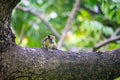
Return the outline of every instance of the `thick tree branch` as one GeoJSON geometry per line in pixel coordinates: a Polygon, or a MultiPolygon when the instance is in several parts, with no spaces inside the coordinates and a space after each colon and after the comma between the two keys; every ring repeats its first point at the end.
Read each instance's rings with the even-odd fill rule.
{"type": "Polygon", "coordinates": [[[4,74],[5,79],[3,80],[15,80],[19,79],[24,80],[22,79],[27,79],[40,80],[38,79],[47,80],[112,80],[120,76],[120,49],[110,52],[100,52],[100,55],[97,51],[97,53],[93,52],[80,53],[70,52],[66,52],[59,50],[52,50],[54,51],[43,49],[44,48],[40,49],[24,48],[17,46],[13,46],[15,47],[11,47],[10,51],[6,52],[8,53],[3,53],[1,57],[0,55],[0,59],[2,56],[2,61],[1,59],[0,63],[3,67],[0,70],[1,70],[0,73],[3,74],[4,74]]]}
{"type": "Polygon", "coordinates": [[[76,1],[70,14],[65,27],[63,31],[59,41],[58,44],[58,49],[62,47],[63,43],[64,40],[67,34],[67,33],[69,30],[71,26],[71,24],[73,20],[75,15],[76,15],[77,11],[79,8],[80,4],[80,0],[76,0],[76,1]]]}
{"type": "MultiPolygon", "coordinates": [[[[89,52],[83,53],[67,52],[59,50],[47,50],[43,48],[36,49],[20,47],[16,45],[12,46],[11,45],[10,48],[5,51],[1,52],[0,53],[0,80],[112,80],[120,76],[120,49],[109,52],[100,52],[100,55],[99,52],[89,52]]],[[[0,37],[3,35],[3,37],[9,41],[10,39],[11,43],[15,42],[11,40],[12,32],[8,24],[8,26],[7,27],[7,22],[11,20],[8,19],[12,16],[9,15],[9,17],[6,12],[6,14],[7,16],[2,17],[0,14],[1,19],[0,24],[0,37]]],[[[15,2],[19,0],[5,0],[3,1],[8,2],[6,4],[10,3],[11,6],[16,4],[19,2],[15,2]]],[[[4,38],[0,38],[0,47],[1,47],[1,43],[4,42],[4,38]]],[[[0,3],[2,2],[3,0],[1,0],[0,3]]],[[[0,4],[0,8],[1,10],[1,6],[0,4]]],[[[4,10],[10,9],[8,8],[4,10]]],[[[6,7],[8,6],[7,4],[6,7]]]]}
{"type": "Polygon", "coordinates": [[[19,6],[15,7],[19,10],[24,11],[22,12],[27,12],[36,16],[51,30],[51,32],[53,32],[55,36],[59,39],[60,37],[60,35],[54,27],[43,17],[41,13],[39,13],[36,11],[32,9],[19,6]]]}

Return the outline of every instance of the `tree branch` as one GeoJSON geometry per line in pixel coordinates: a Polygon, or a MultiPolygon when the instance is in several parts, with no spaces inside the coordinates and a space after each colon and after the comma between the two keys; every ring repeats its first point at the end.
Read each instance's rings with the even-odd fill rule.
{"type": "Polygon", "coordinates": [[[52,50],[54,51],[47,50],[43,48],[42,49],[24,48],[18,46],[12,47],[11,48],[7,53],[1,54],[2,60],[0,63],[0,65],[4,66],[3,68],[2,66],[0,73],[4,74],[4,76],[3,78],[7,76],[11,76],[3,80],[12,80],[16,78],[19,79],[26,79],[30,78],[34,80],[112,80],[116,78],[120,75],[120,49],[114,51],[108,52],[103,52],[100,54],[93,52],[78,53],[72,52],[66,52],[59,50],[52,50]],[[22,76],[27,76],[25,77],[20,77],[22,76]]]}
{"type": "Polygon", "coordinates": [[[117,36],[110,38],[101,42],[94,46],[93,51],[95,51],[102,47],[103,46],[104,46],[112,42],[114,42],[118,40],[120,40],[120,36],[117,36]]]}
{"type": "Polygon", "coordinates": [[[76,1],[72,10],[70,14],[65,27],[63,31],[59,41],[58,44],[58,49],[62,47],[63,43],[64,40],[67,34],[67,33],[69,30],[71,26],[72,20],[73,22],[74,16],[75,16],[77,11],[79,8],[80,4],[80,0],[76,0],[76,1]]]}
{"type": "Polygon", "coordinates": [[[117,36],[117,35],[120,31],[120,27],[119,26],[111,37],[113,37],[117,36]]]}
{"type": "Polygon", "coordinates": [[[11,14],[13,9],[17,4],[18,3],[22,0],[8,0],[10,1],[6,0],[0,0],[0,20],[4,21],[8,26],[10,24],[11,14]],[[6,16],[6,14],[7,14],[7,15],[6,16]]]}
{"type": "Polygon", "coordinates": [[[101,14],[90,9],[83,4],[81,4],[81,8],[82,8],[88,12],[92,15],[96,15],[101,14]]]}
{"type": "Polygon", "coordinates": [[[81,4],[81,8],[82,8],[88,12],[92,15],[104,15],[100,7],[100,3],[98,1],[96,5],[98,9],[98,12],[95,11],[90,9],[91,8],[87,7],[83,4],[81,4]]]}
{"type": "Polygon", "coordinates": [[[20,44],[23,40],[23,38],[25,26],[22,26],[22,28],[20,32],[18,44],[20,44]]]}
{"type": "MultiPolygon", "coordinates": [[[[103,52],[100,54],[99,54],[95,52],[78,53],[72,52],[67,52],[59,50],[49,50],[42,48],[35,49],[33,48],[28,48],[20,47],[16,45],[12,46],[4,52],[0,52],[0,80],[112,80],[120,76],[120,49],[109,52],[103,52]]],[[[9,32],[12,30],[8,28],[9,24],[7,27],[2,21],[0,21],[0,42],[2,41],[1,36],[5,34],[5,37],[9,37],[10,38],[6,38],[11,40],[11,35],[13,35],[9,32]],[[8,31],[7,35],[6,36],[6,31],[8,31]],[[1,32],[2,30],[3,32],[2,34],[1,32]]],[[[9,0],[3,0],[5,1],[9,3],[9,1],[9,0]]],[[[9,6],[7,4],[5,8],[9,6]]],[[[13,0],[11,0],[10,1],[15,1],[13,0]]],[[[0,17],[5,18],[1,16],[0,16],[0,17]]],[[[1,0],[0,2],[0,4],[2,0],[1,0]]],[[[7,12],[6,15],[8,14],[7,12]]],[[[1,44],[0,46],[1,48],[1,44]]]]}
{"type": "Polygon", "coordinates": [[[60,37],[60,35],[54,27],[42,16],[43,15],[38,12],[32,9],[19,6],[18,6],[15,8],[24,12],[27,12],[38,17],[47,27],[52,31],[50,32],[53,32],[55,36],[59,39],[60,37]]]}
{"type": "Polygon", "coordinates": [[[117,36],[117,35],[120,30],[120,28],[118,28],[113,35],[109,38],[101,42],[94,46],[92,51],[96,51],[97,50],[103,46],[104,46],[112,42],[114,42],[118,40],[120,40],[120,36],[117,36]]]}

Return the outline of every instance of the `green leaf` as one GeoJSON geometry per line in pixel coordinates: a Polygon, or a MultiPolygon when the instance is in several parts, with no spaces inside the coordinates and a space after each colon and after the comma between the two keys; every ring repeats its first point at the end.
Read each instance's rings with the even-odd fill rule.
{"type": "Polygon", "coordinates": [[[120,25],[120,9],[118,9],[117,12],[117,21],[120,25]]]}
{"type": "Polygon", "coordinates": [[[111,36],[113,33],[113,29],[110,27],[104,27],[103,29],[103,33],[107,36],[111,36]]]}
{"type": "Polygon", "coordinates": [[[91,6],[94,6],[97,1],[98,0],[89,0],[91,6]]]}

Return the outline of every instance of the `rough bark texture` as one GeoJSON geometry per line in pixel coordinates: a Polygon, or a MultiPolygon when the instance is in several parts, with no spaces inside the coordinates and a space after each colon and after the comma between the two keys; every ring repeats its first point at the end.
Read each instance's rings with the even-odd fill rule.
{"type": "Polygon", "coordinates": [[[15,36],[12,32],[11,27],[10,29],[10,24],[11,18],[10,20],[12,12],[12,11],[15,6],[16,6],[19,1],[20,0],[0,0],[0,52],[4,52],[5,51],[8,49],[10,49],[8,48],[14,45],[15,45],[15,36]]]}
{"type": "Polygon", "coordinates": [[[17,46],[14,41],[15,37],[11,30],[9,26],[10,24],[10,19],[12,10],[19,1],[20,0],[0,0],[0,80],[112,80],[117,77],[120,76],[120,49],[114,51],[108,52],[92,52],[80,53],[71,52],[67,51],[67,52],[59,50],[49,51],[51,50],[41,49],[25,48],[17,46]]]}
{"type": "Polygon", "coordinates": [[[4,80],[25,80],[23,79],[30,80],[112,80],[117,77],[120,76],[120,49],[111,52],[107,52],[101,53],[103,52],[94,53],[96,52],[80,53],[80,54],[72,52],[65,52],[58,50],[50,51],[43,49],[36,49],[24,48],[17,46],[11,48],[11,51],[3,53],[2,52],[2,56],[0,56],[0,59],[2,59],[0,63],[2,67],[1,68],[1,73],[3,74],[4,80]]]}

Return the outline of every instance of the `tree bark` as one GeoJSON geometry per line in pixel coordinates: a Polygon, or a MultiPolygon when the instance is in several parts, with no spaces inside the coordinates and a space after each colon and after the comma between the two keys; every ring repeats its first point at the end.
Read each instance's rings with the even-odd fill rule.
{"type": "Polygon", "coordinates": [[[13,8],[15,7],[20,0],[0,0],[0,52],[3,52],[9,49],[10,47],[15,45],[15,36],[12,31],[10,27],[11,16],[13,8]]]}
{"type": "Polygon", "coordinates": [[[30,80],[112,80],[117,77],[120,76],[120,49],[114,51],[108,52],[103,52],[105,53],[100,52],[94,53],[96,52],[79,53],[71,52],[66,52],[59,50],[50,51],[42,48],[40,49],[25,48],[17,46],[15,46],[11,48],[10,51],[4,53],[0,56],[1,62],[0,61],[1,67],[1,73],[4,78],[3,80],[25,80],[23,79],[30,80]]]}
{"type": "Polygon", "coordinates": [[[34,49],[32,48],[27,48],[21,47],[16,45],[14,39],[16,38],[15,37],[10,27],[10,21],[12,11],[14,7],[18,4],[19,0],[0,0],[0,80],[112,80],[117,77],[120,76],[120,49],[109,52],[93,52],[79,53],[71,52],[67,51],[67,52],[59,50],[52,50],[54,51],[47,50],[43,48],[34,49]]]}

